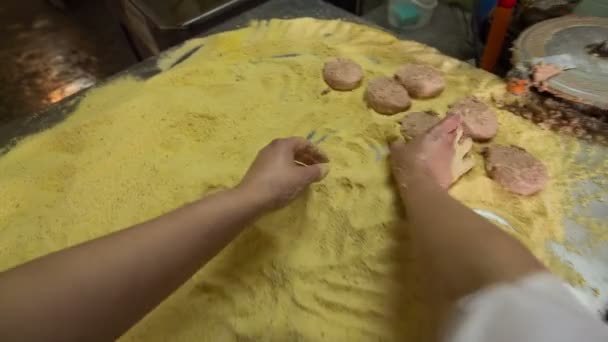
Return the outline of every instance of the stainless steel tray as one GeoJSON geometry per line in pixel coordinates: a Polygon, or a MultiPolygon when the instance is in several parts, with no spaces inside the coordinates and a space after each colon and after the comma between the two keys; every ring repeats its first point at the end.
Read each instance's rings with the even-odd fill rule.
{"type": "Polygon", "coordinates": [[[193,24],[196,24],[212,18],[225,12],[237,6],[254,1],[252,0],[152,0],[128,0],[143,13],[160,29],[183,29],[193,24]]]}

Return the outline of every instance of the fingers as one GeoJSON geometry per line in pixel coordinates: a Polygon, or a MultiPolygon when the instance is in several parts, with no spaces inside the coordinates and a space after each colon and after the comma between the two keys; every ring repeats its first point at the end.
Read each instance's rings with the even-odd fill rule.
{"type": "Polygon", "coordinates": [[[301,137],[291,137],[287,138],[274,140],[270,145],[276,148],[277,153],[282,154],[288,154],[290,159],[291,163],[295,162],[294,169],[305,185],[322,180],[329,173],[329,157],[315,145],[306,139],[301,137]]]}
{"type": "Polygon", "coordinates": [[[296,150],[297,151],[305,148],[312,143],[306,139],[302,137],[287,137],[289,138],[278,139],[277,147],[282,151],[291,153],[295,154],[296,150]]]}
{"type": "Polygon", "coordinates": [[[446,145],[452,145],[455,141],[459,139],[462,134],[461,124],[462,122],[460,115],[450,115],[445,117],[442,121],[429,130],[428,135],[431,139],[435,141],[439,141],[446,145]]]}
{"type": "Polygon", "coordinates": [[[309,144],[295,151],[294,160],[300,163],[307,165],[312,165],[317,164],[328,163],[329,159],[325,153],[321,151],[318,147],[310,143],[309,144]]]}
{"type": "Polygon", "coordinates": [[[322,163],[328,163],[329,159],[326,154],[308,140],[302,137],[288,137],[290,138],[276,139],[268,146],[277,150],[277,153],[293,158],[298,164],[310,165],[322,163]]]}
{"type": "Polygon", "coordinates": [[[455,130],[456,136],[455,143],[460,143],[463,137],[464,132],[462,128],[463,127],[459,127],[455,130]]]}
{"type": "Polygon", "coordinates": [[[316,182],[320,181],[326,177],[329,172],[329,164],[325,163],[316,164],[302,167],[299,167],[297,171],[302,177],[305,186],[310,184],[316,182]]]}
{"type": "Polygon", "coordinates": [[[457,128],[456,140],[453,141],[454,155],[451,169],[452,173],[452,183],[455,183],[458,179],[471,170],[474,166],[474,159],[467,155],[473,147],[473,143],[472,138],[466,137],[462,140],[463,132],[462,128],[457,128]]]}
{"type": "Polygon", "coordinates": [[[406,146],[406,142],[400,138],[389,143],[389,147],[391,155],[398,155],[404,152],[406,146]]]}
{"type": "Polygon", "coordinates": [[[456,146],[455,157],[459,159],[463,159],[471,150],[473,146],[473,142],[472,139],[468,138],[456,144],[456,146]]]}
{"type": "Polygon", "coordinates": [[[458,129],[459,133],[453,143],[454,149],[455,147],[455,154],[454,158],[458,159],[462,159],[469,153],[473,146],[473,142],[471,138],[467,137],[461,139],[462,137],[462,129],[458,129]]]}
{"type": "MultiPolygon", "coordinates": [[[[329,173],[329,159],[325,153],[320,150],[317,146],[304,139],[305,144],[295,141],[293,145],[296,149],[294,153],[294,159],[296,163],[303,166],[298,167],[298,173],[301,174],[306,185],[322,180],[329,173]]],[[[300,140],[299,138],[289,138],[294,139],[300,140]]]]}
{"type": "Polygon", "coordinates": [[[444,135],[453,132],[459,128],[462,124],[462,120],[461,116],[456,114],[457,115],[448,115],[443,119],[435,126],[431,130],[432,133],[444,135]]]}
{"type": "Polygon", "coordinates": [[[452,168],[452,172],[453,178],[452,183],[456,182],[458,179],[471,170],[474,166],[475,165],[474,161],[475,160],[471,157],[468,156],[463,159],[458,158],[453,161],[452,168]]]}

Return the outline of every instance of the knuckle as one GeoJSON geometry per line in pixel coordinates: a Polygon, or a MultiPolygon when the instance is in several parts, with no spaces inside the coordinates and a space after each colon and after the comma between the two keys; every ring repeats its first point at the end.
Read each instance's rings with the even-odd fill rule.
{"type": "Polygon", "coordinates": [[[271,142],[268,146],[268,148],[276,149],[283,145],[284,145],[285,139],[280,138],[276,138],[271,141],[271,142]]]}

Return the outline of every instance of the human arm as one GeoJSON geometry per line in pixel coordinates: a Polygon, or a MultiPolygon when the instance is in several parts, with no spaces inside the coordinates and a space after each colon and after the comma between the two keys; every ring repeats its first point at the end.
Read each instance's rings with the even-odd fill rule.
{"type": "Polygon", "coordinates": [[[246,225],[268,211],[286,204],[311,183],[322,179],[327,171],[326,164],[317,164],[316,161],[326,162],[305,139],[299,138],[277,139],[261,151],[240,184],[234,188],[211,195],[155,219],[86,243],[39,258],[0,274],[0,341],[103,341],[116,339],[156,306],[220,251],[243,230],[246,225]],[[308,166],[296,166],[295,159],[303,159],[308,166]]]}
{"type": "Polygon", "coordinates": [[[452,116],[444,120],[424,135],[418,137],[409,143],[399,141],[391,143],[391,158],[393,173],[406,212],[408,224],[414,244],[427,268],[433,283],[448,301],[454,301],[481,288],[504,282],[511,282],[531,273],[545,270],[543,265],[518,241],[450,196],[446,190],[453,178],[452,171],[452,161],[455,156],[454,142],[457,138],[457,131],[461,124],[460,116],[452,116]]]}

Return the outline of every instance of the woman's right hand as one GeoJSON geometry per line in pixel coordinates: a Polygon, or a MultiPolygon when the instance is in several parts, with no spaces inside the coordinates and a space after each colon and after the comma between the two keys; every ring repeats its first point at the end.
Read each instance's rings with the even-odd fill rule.
{"type": "Polygon", "coordinates": [[[400,187],[407,187],[407,183],[429,178],[438,184],[441,188],[446,189],[457,179],[472,168],[473,164],[472,159],[464,157],[472,147],[472,142],[467,138],[460,142],[462,131],[461,125],[463,120],[457,115],[452,115],[445,118],[439,123],[424,134],[420,135],[407,143],[401,139],[390,144],[392,172],[400,187]]]}

